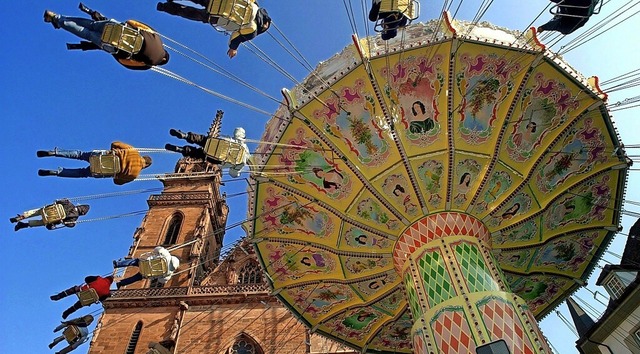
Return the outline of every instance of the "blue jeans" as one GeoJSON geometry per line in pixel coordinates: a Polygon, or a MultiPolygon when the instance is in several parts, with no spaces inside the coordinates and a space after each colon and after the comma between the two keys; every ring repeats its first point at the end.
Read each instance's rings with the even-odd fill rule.
{"type": "Polygon", "coordinates": [[[81,38],[89,41],[97,45],[97,46],[110,53],[114,53],[116,51],[114,47],[106,45],[102,42],[101,38],[105,25],[110,22],[115,23],[120,23],[112,19],[101,21],[95,21],[91,19],[59,15],[53,18],[53,20],[57,26],[81,38]]]}
{"type": "Polygon", "coordinates": [[[136,259],[128,259],[118,260],[115,262],[115,266],[116,268],[132,266],[138,266],[139,262],[139,259],[135,258],[136,259]]]}
{"type": "MultiPolygon", "coordinates": [[[[117,287],[125,286],[134,283],[143,279],[143,275],[139,272],[134,275],[128,278],[126,278],[117,283],[117,287]]],[[[140,260],[136,258],[134,259],[128,259],[118,260],[114,263],[116,268],[132,266],[138,266],[140,260]]]]}
{"type": "MultiPolygon", "coordinates": [[[[56,156],[66,158],[80,160],[89,162],[89,158],[97,152],[84,152],[80,150],[62,150],[56,148],[54,151],[56,156]]],[[[61,177],[79,178],[92,177],[90,167],[84,168],[58,168],[58,176],[61,177]]]]}

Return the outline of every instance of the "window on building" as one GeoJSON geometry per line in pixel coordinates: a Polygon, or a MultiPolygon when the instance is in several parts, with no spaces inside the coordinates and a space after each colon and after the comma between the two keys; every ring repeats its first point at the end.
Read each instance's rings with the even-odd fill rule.
{"type": "Polygon", "coordinates": [[[621,296],[625,289],[622,283],[618,277],[614,274],[613,274],[607,282],[605,286],[605,288],[609,294],[612,298],[617,299],[621,296]]]}
{"type": "Polygon", "coordinates": [[[498,340],[498,341],[487,344],[476,348],[476,354],[510,354],[509,348],[504,340],[498,340]]]}
{"type": "Polygon", "coordinates": [[[134,354],[140,335],[143,324],[142,321],[138,321],[131,335],[130,340],[128,344],[126,349],[125,354],[134,354]]]}
{"type": "Polygon", "coordinates": [[[262,350],[258,344],[246,335],[242,334],[237,338],[235,342],[229,350],[227,354],[263,354],[262,350]]]}
{"type": "Polygon", "coordinates": [[[182,214],[174,214],[171,219],[165,236],[164,245],[174,245],[177,241],[183,219],[182,214]]]}
{"type": "Polygon", "coordinates": [[[253,262],[247,262],[240,270],[238,276],[238,284],[251,284],[262,283],[262,273],[257,263],[253,262]]]}

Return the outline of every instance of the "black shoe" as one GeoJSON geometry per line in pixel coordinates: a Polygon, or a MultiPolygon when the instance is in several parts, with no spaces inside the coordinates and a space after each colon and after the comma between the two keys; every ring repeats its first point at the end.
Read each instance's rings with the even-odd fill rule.
{"type": "Polygon", "coordinates": [[[170,133],[171,136],[174,136],[181,139],[185,139],[187,138],[187,134],[179,130],[174,129],[170,129],[169,133],[170,133]]]}
{"type": "Polygon", "coordinates": [[[166,4],[162,3],[157,3],[156,9],[158,10],[156,11],[164,11],[164,5],[166,4]]]}
{"type": "Polygon", "coordinates": [[[58,171],[56,170],[45,170],[41,169],[39,170],[38,171],[38,175],[41,176],[56,176],[58,175],[58,171]]]}
{"type": "Polygon", "coordinates": [[[51,295],[50,298],[52,301],[57,301],[61,299],[62,298],[61,294],[54,294],[56,295],[51,295]]]}
{"type": "Polygon", "coordinates": [[[47,10],[44,13],[43,18],[44,16],[44,22],[49,23],[51,23],[55,29],[59,29],[60,28],[57,23],[56,24],[55,18],[57,15],[57,14],[51,11],[47,10]]]}
{"type": "Polygon", "coordinates": [[[15,223],[19,221],[18,220],[17,217],[11,217],[10,220],[11,223],[15,223]]]}
{"type": "Polygon", "coordinates": [[[117,268],[117,264],[116,260],[113,260],[113,268],[117,268]]]}
{"type": "Polygon", "coordinates": [[[183,153],[184,149],[180,147],[170,144],[166,144],[165,147],[166,150],[171,151],[177,152],[179,153],[183,153]]]}
{"type": "Polygon", "coordinates": [[[15,225],[14,230],[15,231],[17,231],[24,228],[28,228],[29,226],[29,224],[24,222],[19,222],[15,225]]]}
{"type": "Polygon", "coordinates": [[[55,151],[38,150],[36,154],[37,154],[37,157],[44,157],[55,156],[55,151]]]}

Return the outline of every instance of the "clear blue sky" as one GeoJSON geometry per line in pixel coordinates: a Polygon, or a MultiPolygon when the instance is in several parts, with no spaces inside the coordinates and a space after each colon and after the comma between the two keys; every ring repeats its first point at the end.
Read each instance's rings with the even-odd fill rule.
{"type": "MultiPolygon", "coordinates": [[[[8,218],[24,210],[44,205],[58,198],[162,187],[158,181],[141,181],[118,187],[109,180],[85,179],[79,180],[37,176],[36,169],[83,165],[72,160],[36,158],[35,150],[52,148],[107,149],[112,140],[122,140],[138,147],[161,148],[168,142],[179,142],[168,134],[169,128],[206,132],[217,109],[225,110],[222,134],[231,134],[235,126],[244,126],[250,139],[259,139],[268,117],[212,96],[195,88],[152,72],[133,72],[122,68],[105,52],[66,51],[65,43],[78,41],[76,37],[41,21],[44,10],[49,9],[61,14],[82,16],[74,1],[0,1],[0,11],[4,16],[0,29],[4,41],[1,72],[0,116],[5,125],[2,142],[4,173],[0,174],[0,183],[3,187],[2,236],[0,240],[4,269],[0,274],[0,353],[45,353],[61,314],[75,299],[50,302],[49,295],[81,282],[86,275],[110,273],[112,260],[126,255],[135,229],[142,222],[140,216],[79,224],[76,228],[53,231],[29,229],[14,233],[8,218]]],[[[86,0],[85,4],[119,20],[134,18],[149,24],[165,35],[197,51],[277,99],[280,89],[295,85],[243,47],[232,61],[225,57],[227,38],[206,25],[157,12],[153,1],[112,0],[108,1],[86,0]]],[[[342,1],[312,0],[262,0],[262,6],[266,7],[277,25],[313,65],[328,58],[351,42],[351,30],[342,1]]],[[[565,59],[586,76],[597,75],[604,81],[635,69],[640,61],[635,53],[640,23],[639,15],[565,55],[565,59]]],[[[273,113],[278,104],[173,53],[171,62],[165,67],[203,86],[273,113]]],[[[482,19],[504,27],[523,30],[537,17],[548,3],[544,0],[528,1],[496,0],[482,19]]],[[[149,192],[123,197],[91,200],[89,219],[145,210],[149,192]]],[[[554,313],[542,322],[543,330],[560,353],[576,353],[575,338],[554,313]]],[[[267,36],[261,36],[255,42],[299,81],[308,74],[267,36]]],[[[622,141],[627,145],[638,144],[637,109],[614,113],[622,141]]],[[[146,173],[172,172],[178,154],[154,154],[154,164],[146,173]]],[[[246,199],[230,198],[231,212],[229,224],[245,219],[246,199]]],[[[438,18],[443,2],[423,1],[420,21],[438,18]]],[[[480,0],[465,0],[456,18],[472,20],[478,8],[480,0]]],[[[611,0],[605,6],[602,13],[590,21],[587,28],[627,1],[611,0]]],[[[637,173],[632,171],[626,199],[640,201],[635,189],[637,173]]],[[[611,94],[610,103],[638,95],[638,89],[611,94]]],[[[245,191],[243,182],[230,182],[222,189],[229,194],[245,191]]],[[[611,251],[621,254],[625,238],[619,235],[612,245],[611,251]]],[[[363,23],[360,1],[352,1],[361,31],[363,23]]],[[[226,243],[230,243],[244,233],[238,228],[227,232],[226,243]]],[[[634,220],[626,216],[622,222],[626,232],[634,220]]],[[[75,313],[81,315],[101,308],[95,305],[75,313]]],[[[534,24],[539,25],[551,16],[545,12],[534,24]]],[[[579,291],[580,298],[593,299],[587,291],[579,291]]],[[[616,257],[606,254],[605,259],[618,264],[616,257]]],[[[75,352],[87,352],[86,344],[75,352]]],[[[568,316],[564,305],[558,308],[568,316]]]]}

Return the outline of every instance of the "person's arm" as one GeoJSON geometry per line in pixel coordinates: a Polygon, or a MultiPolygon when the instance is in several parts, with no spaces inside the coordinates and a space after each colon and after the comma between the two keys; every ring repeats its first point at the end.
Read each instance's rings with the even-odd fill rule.
{"type": "Polygon", "coordinates": [[[249,41],[253,39],[258,35],[258,31],[254,31],[249,33],[243,33],[239,31],[236,31],[231,34],[231,38],[229,41],[229,49],[237,51],[241,44],[247,41],[249,41]]]}

